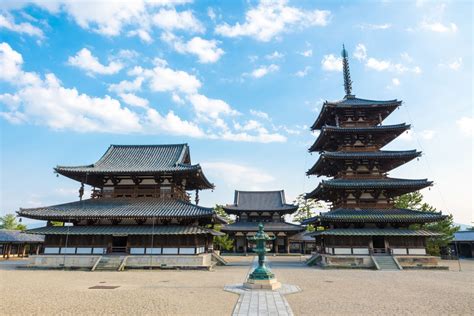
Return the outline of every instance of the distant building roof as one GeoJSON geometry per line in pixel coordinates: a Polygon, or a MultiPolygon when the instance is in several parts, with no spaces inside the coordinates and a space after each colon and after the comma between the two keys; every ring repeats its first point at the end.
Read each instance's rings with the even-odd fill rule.
{"type": "Polygon", "coordinates": [[[298,208],[294,204],[286,204],[284,190],[274,191],[241,191],[235,190],[234,204],[224,206],[223,209],[230,213],[237,211],[279,211],[287,213],[292,213],[298,208]]]}
{"type": "Polygon", "coordinates": [[[56,166],[55,171],[69,178],[96,186],[102,186],[101,180],[104,176],[127,175],[153,175],[167,173],[189,173],[196,178],[194,182],[198,184],[200,189],[213,188],[213,186],[206,178],[203,173],[199,164],[192,165],[190,157],[189,148],[187,144],[171,144],[169,145],[111,145],[103,156],[94,164],[79,166],[56,166]]]}
{"type": "Polygon", "coordinates": [[[310,234],[313,232],[303,231],[290,237],[289,238],[290,242],[315,242],[315,238],[310,234]]]}
{"type": "Polygon", "coordinates": [[[0,243],[40,243],[44,242],[44,237],[26,233],[23,232],[18,230],[12,230],[0,229],[0,243]]]}
{"type": "MultiPolygon", "coordinates": [[[[267,232],[275,232],[296,231],[301,231],[305,229],[305,228],[299,225],[285,222],[264,222],[264,230],[267,232]]],[[[259,222],[250,222],[240,221],[227,225],[223,226],[221,230],[223,231],[236,232],[254,232],[258,231],[259,222]]]]}
{"type": "Polygon", "coordinates": [[[474,242],[474,231],[459,231],[454,234],[454,241],[469,241],[474,242]]]}
{"type": "Polygon", "coordinates": [[[170,218],[192,218],[215,217],[216,215],[213,209],[196,205],[185,201],[173,199],[149,198],[100,198],[98,199],[90,199],[45,207],[22,209],[17,213],[21,216],[36,219],[49,220],[86,219],[115,218],[159,218],[163,219],[170,218]]]}
{"type": "Polygon", "coordinates": [[[197,226],[167,225],[158,225],[154,226],[148,225],[95,225],[93,226],[49,226],[28,230],[28,232],[32,234],[51,235],[193,235],[200,234],[223,235],[222,233],[197,226]]]}

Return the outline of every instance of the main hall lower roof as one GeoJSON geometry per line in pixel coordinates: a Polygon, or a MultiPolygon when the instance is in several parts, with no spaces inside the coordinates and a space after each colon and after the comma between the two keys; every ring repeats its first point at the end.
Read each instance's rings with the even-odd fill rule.
{"type": "Polygon", "coordinates": [[[213,209],[196,205],[185,201],[174,199],[150,198],[100,198],[98,199],[90,199],[45,207],[33,208],[26,209],[22,208],[18,213],[21,216],[35,219],[48,220],[90,219],[123,218],[155,218],[160,219],[183,218],[193,218],[214,217],[215,213],[213,209]]]}
{"type": "Polygon", "coordinates": [[[411,236],[420,236],[431,237],[438,236],[441,234],[425,230],[396,229],[386,228],[381,229],[373,228],[364,228],[358,229],[356,228],[344,229],[330,229],[321,231],[317,231],[311,234],[313,236],[400,236],[404,237],[411,236]]]}
{"type": "Polygon", "coordinates": [[[274,191],[242,191],[236,190],[234,197],[234,204],[223,206],[224,210],[230,213],[236,213],[244,211],[273,211],[289,213],[293,212],[298,208],[295,205],[286,203],[284,190],[274,191]]]}

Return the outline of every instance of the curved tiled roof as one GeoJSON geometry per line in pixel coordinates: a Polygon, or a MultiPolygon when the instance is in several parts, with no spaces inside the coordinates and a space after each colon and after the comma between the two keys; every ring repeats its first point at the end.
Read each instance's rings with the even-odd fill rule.
{"type": "Polygon", "coordinates": [[[92,226],[49,226],[28,230],[28,233],[32,234],[51,235],[116,235],[114,234],[123,235],[193,235],[200,234],[223,235],[223,234],[215,231],[197,226],[161,225],[157,226],[145,225],[96,225],[92,226]]]}
{"type": "Polygon", "coordinates": [[[447,216],[441,214],[441,212],[428,212],[405,209],[337,209],[320,214],[319,221],[336,222],[402,222],[416,223],[435,222],[443,219],[447,216]]]}
{"type": "Polygon", "coordinates": [[[385,229],[369,228],[363,228],[359,229],[353,228],[355,229],[330,229],[322,231],[317,231],[311,234],[313,236],[424,236],[429,237],[440,236],[440,234],[426,230],[395,229],[383,228],[385,229]]]}
{"type": "Polygon", "coordinates": [[[131,176],[146,175],[153,175],[167,173],[186,173],[191,175],[187,183],[194,182],[193,187],[187,187],[187,189],[207,189],[215,187],[206,178],[203,173],[199,164],[192,165],[190,158],[189,148],[187,144],[169,144],[167,145],[111,145],[103,156],[94,164],[79,166],[57,166],[55,169],[56,172],[65,176],[91,185],[100,187],[103,185],[102,178],[105,176],[127,175],[131,176]]]}
{"type": "MultiPolygon", "coordinates": [[[[325,171],[323,170],[330,165],[332,160],[368,159],[366,160],[375,159],[379,162],[379,166],[383,166],[384,162],[389,161],[398,160],[401,162],[392,164],[391,168],[384,171],[388,171],[421,155],[421,152],[414,150],[410,150],[406,151],[389,151],[357,152],[332,152],[326,151],[321,153],[319,158],[313,167],[307,171],[307,175],[318,174],[325,171]]],[[[330,174],[331,177],[335,174],[330,174]]]]}
{"type": "Polygon", "coordinates": [[[391,137],[389,137],[382,143],[379,145],[383,146],[398,136],[406,130],[410,129],[410,125],[403,123],[402,124],[390,125],[383,125],[371,127],[348,127],[326,126],[322,128],[320,133],[317,138],[313,144],[309,149],[310,152],[317,151],[326,150],[325,144],[329,142],[333,142],[329,136],[334,135],[348,134],[352,136],[355,134],[370,134],[374,135],[381,134],[383,135],[388,133],[394,135],[391,137]]]}
{"type": "Polygon", "coordinates": [[[426,179],[407,179],[385,178],[383,179],[340,179],[322,180],[316,189],[306,195],[306,198],[326,199],[328,193],[332,190],[361,189],[380,189],[395,190],[400,194],[408,193],[425,188],[433,184],[433,182],[426,179]]]}
{"type": "MultiPolygon", "coordinates": [[[[305,229],[305,228],[299,225],[285,222],[264,222],[264,230],[267,232],[273,232],[296,231],[301,231],[305,229]]],[[[258,231],[258,226],[260,222],[248,222],[240,221],[227,225],[223,226],[221,230],[223,231],[236,232],[243,231],[254,232],[258,231]]]]}
{"type": "Polygon", "coordinates": [[[273,211],[294,212],[297,208],[297,206],[290,204],[286,204],[284,190],[274,191],[240,191],[236,190],[234,197],[234,204],[230,205],[227,205],[223,207],[225,210],[230,212],[235,211],[273,211]]]}
{"type": "Polygon", "coordinates": [[[112,218],[193,218],[212,217],[216,215],[213,209],[195,205],[188,202],[174,199],[148,198],[102,198],[98,199],[90,199],[46,207],[22,209],[17,213],[21,216],[36,219],[50,220],[65,219],[89,219],[112,218]]]}
{"type": "Polygon", "coordinates": [[[18,230],[14,230],[0,229],[0,243],[40,243],[44,242],[44,237],[26,233],[23,232],[18,230]]]}
{"type": "Polygon", "coordinates": [[[363,108],[370,108],[379,109],[384,119],[392,110],[401,105],[402,101],[396,99],[392,100],[384,100],[386,101],[364,99],[348,96],[343,99],[338,101],[326,101],[323,105],[322,109],[317,118],[311,127],[312,130],[318,129],[327,124],[329,112],[334,109],[363,108]],[[387,107],[390,110],[387,114],[387,107]]]}

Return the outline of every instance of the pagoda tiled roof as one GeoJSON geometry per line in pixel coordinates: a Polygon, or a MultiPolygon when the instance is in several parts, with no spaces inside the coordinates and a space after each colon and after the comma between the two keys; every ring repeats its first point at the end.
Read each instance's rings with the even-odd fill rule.
{"type": "Polygon", "coordinates": [[[318,187],[310,193],[305,196],[308,198],[324,199],[329,191],[334,190],[359,189],[382,189],[397,190],[401,194],[408,193],[416,190],[420,190],[433,184],[431,183],[433,182],[426,179],[409,179],[387,178],[381,179],[338,179],[322,180],[318,187]]]}
{"type": "Polygon", "coordinates": [[[332,135],[341,134],[348,134],[352,135],[357,134],[371,134],[375,135],[380,134],[386,134],[388,133],[394,136],[387,138],[384,142],[380,144],[381,146],[385,145],[399,135],[410,128],[410,125],[403,123],[402,124],[390,125],[382,125],[370,127],[348,127],[328,126],[324,126],[321,131],[316,140],[313,144],[309,149],[310,152],[316,151],[320,151],[325,150],[325,142],[331,141],[328,136],[332,135]]]}
{"type": "Polygon", "coordinates": [[[298,208],[294,204],[286,204],[284,190],[272,191],[240,191],[236,190],[234,197],[234,204],[223,206],[224,210],[229,213],[245,211],[273,211],[289,213],[293,212],[298,208]]]}
{"type": "Polygon", "coordinates": [[[320,231],[313,232],[311,235],[314,236],[422,236],[429,237],[440,236],[440,234],[438,233],[425,230],[395,229],[389,228],[378,229],[378,228],[351,228],[347,229],[331,229],[320,231]]]}
{"type": "Polygon", "coordinates": [[[203,174],[199,164],[191,164],[190,157],[189,148],[187,144],[169,144],[167,145],[111,145],[102,157],[94,164],[79,166],[57,166],[54,170],[58,173],[78,181],[87,183],[87,179],[86,175],[92,179],[96,176],[106,175],[110,176],[119,175],[153,175],[167,173],[183,173],[199,174],[201,188],[212,188],[213,186],[206,178],[203,174]]]}
{"type": "MultiPolygon", "coordinates": [[[[303,231],[305,228],[300,225],[284,222],[264,222],[264,230],[267,232],[274,232],[295,231],[303,231]]],[[[221,230],[225,232],[225,231],[232,232],[254,232],[258,231],[258,226],[260,222],[253,222],[239,221],[234,223],[223,226],[221,230]]]]}
{"type": "Polygon", "coordinates": [[[317,222],[356,222],[371,223],[388,222],[411,223],[426,223],[439,221],[447,217],[439,212],[428,212],[405,209],[345,209],[341,208],[322,213],[319,215],[310,219],[305,220],[302,224],[311,224],[317,222]]]}
{"type": "Polygon", "coordinates": [[[385,160],[399,160],[402,162],[394,165],[394,167],[398,166],[403,163],[407,162],[421,155],[421,152],[414,150],[409,150],[407,151],[372,151],[368,152],[364,151],[350,152],[346,152],[342,151],[338,152],[325,151],[321,153],[319,158],[313,167],[307,171],[307,175],[318,174],[322,171],[323,166],[327,164],[329,161],[338,160],[364,159],[371,160],[378,160],[381,164],[385,160]]]}
{"type": "Polygon", "coordinates": [[[92,226],[47,226],[28,230],[28,233],[32,234],[49,235],[194,235],[201,234],[222,235],[224,234],[209,229],[197,226],[165,225],[154,225],[156,226],[148,225],[96,225],[92,226]]]}
{"type": "Polygon", "coordinates": [[[185,201],[174,199],[148,198],[101,198],[97,199],[90,199],[45,207],[33,208],[23,208],[17,213],[21,216],[34,219],[47,220],[89,219],[120,218],[155,218],[160,219],[183,218],[194,218],[215,217],[215,213],[213,209],[196,205],[185,201]]]}
{"type": "Polygon", "coordinates": [[[26,233],[18,230],[14,230],[0,229],[0,244],[3,243],[40,243],[44,242],[44,237],[26,233]]]}
{"type": "Polygon", "coordinates": [[[382,113],[383,119],[397,107],[401,105],[402,101],[396,99],[392,100],[372,100],[357,98],[354,96],[347,96],[343,99],[338,101],[325,101],[321,110],[315,122],[311,127],[312,130],[318,129],[327,124],[328,117],[330,114],[329,112],[340,109],[361,108],[388,109],[388,112],[386,111],[382,113]]]}

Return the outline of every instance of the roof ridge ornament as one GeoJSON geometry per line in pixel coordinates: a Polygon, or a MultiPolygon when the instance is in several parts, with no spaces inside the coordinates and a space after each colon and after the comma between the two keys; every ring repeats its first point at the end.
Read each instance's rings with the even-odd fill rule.
{"type": "Polygon", "coordinates": [[[343,66],[344,87],[345,91],[345,98],[352,98],[355,96],[351,94],[352,92],[352,83],[350,75],[349,65],[348,54],[345,48],[344,44],[343,43],[343,48],[341,53],[343,66]]]}

